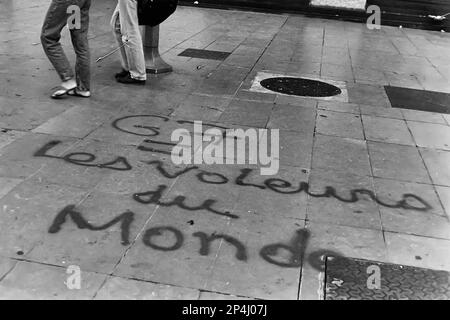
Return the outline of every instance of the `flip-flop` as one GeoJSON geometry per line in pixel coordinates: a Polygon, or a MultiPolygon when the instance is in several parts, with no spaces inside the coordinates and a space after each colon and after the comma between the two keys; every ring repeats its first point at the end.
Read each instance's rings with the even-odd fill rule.
{"type": "Polygon", "coordinates": [[[77,88],[73,89],[72,89],[67,92],[67,95],[76,97],[89,98],[90,98],[91,95],[89,91],[85,91],[87,92],[87,95],[85,95],[81,93],[77,90],[77,88]]]}
{"type": "Polygon", "coordinates": [[[62,86],[59,86],[54,88],[54,90],[55,90],[51,96],[52,99],[60,99],[64,96],[68,94],[68,92],[75,89],[76,88],[66,88],[62,86]]]}

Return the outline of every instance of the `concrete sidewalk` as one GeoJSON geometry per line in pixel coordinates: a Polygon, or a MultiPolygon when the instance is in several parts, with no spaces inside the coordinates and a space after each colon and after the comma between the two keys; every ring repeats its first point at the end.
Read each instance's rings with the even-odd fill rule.
{"type": "MultiPolygon", "coordinates": [[[[68,98],[60,101],[49,100],[50,89],[59,82],[39,43],[40,29],[49,1],[33,0],[8,0],[0,2],[0,298],[67,299],[137,298],[142,299],[323,299],[323,256],[340,256],[450,271],[450,114],[418,111],[393,107],[385,86],[442,92],[445,105],[450,88],[450,35],[443,33],[385,27],[378,31],[367,30],[366,25],[296,16],[180,7],[161,27],[161,52],[174,69],[172,73],[150,77],[145,88],[116,84],[113,75],[120,67],[117,54],[96,65],[95,59],[116,47],[108,24],[116,1],[93,0],[90,37],[93,59],[93,95],[91,99],[68,98]],[[280,173],[274,177],[261,176],[256,167],[241,165],[175,167],[168,155],[157,151],[170,140],[172,130],[183,127],[191,130],[194,119],[223,128],[280,128],[280,173]],[[252,91],[255,77],[265,74],[296,76],[340,82],[348,94],[340,100],[305,98],[252,91]],[[223,61],[179,56],[188,47],[232,53],[223,61]],[[78,266],[82,273],[81,290],[68,290],[67,266],[78,266]]],[[[62,38],[68,53],[72,52],[67,31],[62,38]]]]}

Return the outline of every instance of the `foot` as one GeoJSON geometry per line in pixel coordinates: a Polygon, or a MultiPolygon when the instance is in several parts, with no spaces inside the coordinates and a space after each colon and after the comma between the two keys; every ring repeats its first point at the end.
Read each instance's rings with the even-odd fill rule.
{"type": "Polygon", "coordinates": [[[89,98],[91,95],[90,91],[86,90],[82,90],[77,88],[74,89],[67,92],[67,95],[72,96],[78,97],[89,98]]]}
{"type": "Polygon", "coordinates": [[[125,77],[121,77],[117,78],[117,80],[119,83],[128,84],[145,85],[146,81],[147,80],[140,80],[132,78],[130,74],[128,73],[125,77]]]}
{"type": "Polygon", "coordinates": [[[118,79],[116,78],[121,78],[127,76],[129,73],[130,72],[124,69],[123,68],[121,72],[115,74],[115,78],[118,79]]]}
{"type": "Polygon", "coordinates": [[[57,87],[51,96],[51,98],[56,99],[62,98],[64,96],[70,91],[75,89],[77,86],[76,82],[74,79],[70,79],[66,81],[63,81],[59,87],[57,87]]]}

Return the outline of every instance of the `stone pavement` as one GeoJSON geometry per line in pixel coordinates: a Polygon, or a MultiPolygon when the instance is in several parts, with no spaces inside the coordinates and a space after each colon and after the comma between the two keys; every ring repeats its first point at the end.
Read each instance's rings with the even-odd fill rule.
{"type": "MultiPolygon", "coordinates": [[[[39,31],[49,0],[8,0],[0,2],[0,298],[75,299],[133,298],[144,299],[323,299],[323,256],[336,255],[450,271],[450,115],[393,108],[384,89],[385,85],[450,93],[450,36],[442,33],[384,27],[379,31],[369,31],[365,25],[295,16],[181,7],[161,28],[161,51],[175,72],[151,77],[145,87],[122,86],[112,79],[120,64],[116,55],[96,65],[94,60],[115,47],[108,23],[115,1],[95,0],[91,12],[91,39],[94,89],[92,99],[69,98],[56,102],[47,97],[58,80],[39,45],[39,31]],[[167,154],[158,152],[176,127],[192,128],[193,119],[227,128],[280,128],[280,173],[274,177],[260,176],[256,167],[241,165],[175,167],[167,154]],[[250,91],[254,78],[261,72],[342,81],[349,96],[345,101],[311,99],[250,91]],[[232,52],[224,61],[177,56],[187,48],[232,52]],[[81,268],[81,290],[68,290],[68,265],[81,268]]],[[[67,31],[62,40],[71,53],[67,31]]]]}

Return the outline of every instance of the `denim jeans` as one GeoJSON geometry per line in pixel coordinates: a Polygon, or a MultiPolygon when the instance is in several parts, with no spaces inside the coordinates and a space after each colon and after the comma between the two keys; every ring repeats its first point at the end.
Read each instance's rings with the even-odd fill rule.
{"type": "Polygon", "coordinates": [[[137,0],[118,0],[118,4],[115,10],[111,21],[111,25],[114,31],[117,42],[119,46],[123,46],[121,50],[121,56],[122,68],[130,72],[132,78],[139,80],[146,80],[147,76],[142,37],[137,14],[137,0]]]}
{"type": "Polygon", "coordinates": [[[78,89],[83,90],[90,90],[90,54],[88,42],[89,16],[89,11],[92,0],[52,0],[43,25],[41,35],[41,41],[44,51],[63,82],[74,78],[74,73],[60,43],[61,31],[66,25],[71,14],[68,10],[69,6],[74,5],[78,6],[80,10],[81,29],[72,28],[70,31],[72,44],[76,54],[76,62],[75,73],[78,89]]]}

